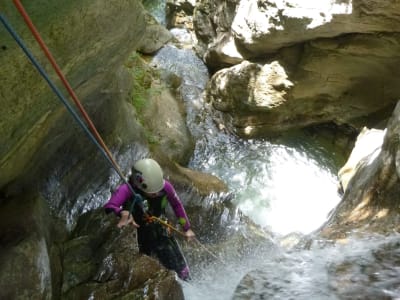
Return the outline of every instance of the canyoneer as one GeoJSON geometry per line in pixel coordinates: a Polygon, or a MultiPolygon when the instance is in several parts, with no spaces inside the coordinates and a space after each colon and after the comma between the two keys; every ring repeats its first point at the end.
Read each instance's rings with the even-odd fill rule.
{"type": "Polygon", "coordinates": [[[183,235],[189,240],[195,239],[195,235],[191,228],[190,223],[183,205],[172,184],[163,177],[163,172],[159,164],[154,160],[150,158],[146,158],[138,161],[134,164],[128,183],[124,183],[118,187],[109,200],[104,206],[106,213],[114,212],[120,219],[117,225],[120,228],[127,225],[132,225],[137,228],[137,236],[139,252],[151,256],[157,257],[162,264],[168,269],[175,271],[181,279],[186,280],[190,279],[189,268],[182,252],[176,240],[168,228],[168,226],[164,226],[166,218],[166,209],[168,204],[171,206],[183,230],[183,235]],[[140,195],[141,201],[137,201],[132,189],[136,193],[140,195]],[[160,223],[156,220],[164,220],[160,223]]]}

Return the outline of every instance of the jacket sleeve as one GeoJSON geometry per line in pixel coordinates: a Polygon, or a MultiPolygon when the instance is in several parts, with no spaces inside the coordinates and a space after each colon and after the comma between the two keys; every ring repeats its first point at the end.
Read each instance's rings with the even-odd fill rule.
{"type": "Polygon", "coordinates": [[[120,215],[121,210],[123,205],[128,199],[132,197],[132,193],[129,188],[128,184],[125,183],[118,187],[116,191],[112,194],[111,198],[108,201],[103,207],[104,207],[106,213],[114,212],[116,215],[120,215]]]}
{"type": "Polygon", "coordinates": [[[180,224],[185,232],[190,229],[191,226],[183,205],[174,188],[170,182],[166,180],[165,181],[164,190],[165,190],[167,197],[168,200],[180,224]]]}

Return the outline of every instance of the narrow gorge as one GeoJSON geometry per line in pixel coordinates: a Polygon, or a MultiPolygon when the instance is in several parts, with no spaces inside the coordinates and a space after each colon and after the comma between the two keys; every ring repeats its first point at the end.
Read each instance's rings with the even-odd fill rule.
{"type": "Polygon", "coordinates": [[[192,271],[192,281],[184,282],[153,258],[139,254],[134,228],[117,229],[118,218],[105,214],[102,207],[121,181],[121,177],[82,129],[26,55],[7,28],[12,28],[55,85],[77,111],[69,95],[17,9],[18,0],[0,0],[0,137],[0,299],[236,299],[398,299],[400,295],[399,237],[400,115],[399,95],[400,3],[396,1],[360,0],[279,1],[233,0],[141,0],[21,1],[124,175],[128,174],[133,162],[146,156],[157,160],[182,199],[199,243],[178,239],[192,271]]]}

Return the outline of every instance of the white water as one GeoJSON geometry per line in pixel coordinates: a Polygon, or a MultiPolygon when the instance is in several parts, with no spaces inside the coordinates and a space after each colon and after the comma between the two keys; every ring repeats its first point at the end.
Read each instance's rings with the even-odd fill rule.
{"type": "Polygon", "coordinates": [[[193,166],[203,171],[211,173],[223,179],[237,195],[236,202],[239,208],[254,221],[260,225],[276,233],[284,235],[292,232],[309,233],[319,227],[326,219],[328,214],[340,199],[337,190],[338,183],[337,177],[332,170],[325,167],[327,153],[319,149],[320,158],[313,156],[300,148],[305,146],[312,147],[308,141],[304,141],[303,145],[289,146],[282,144],[275,144],[265,141],[238,142],[236,147],[213,145],[214,150],[209,152],[211,156],[196,157],[193,166]]]}
{"type": "MultiPolygon", "coordinates": [[[[330,165],[326,159],[327,153],[320,149],[309,149],[310,153],[305,152],[304,148],[313,146],[311,141],[304,140],[297,147],[261,141],[235,142],[230,137],[230,143],[218,144],[224,137],[220,137],[208,146],[208,151],[197,153],[192,166],[204,171],[217,175],[225,181],[236,194],[236,202],[239,208],[255,222],[276,234],[285,235],[292,232],[309,233],[323,224],[329,213],[340,200],[337,191],[337,179],[332,170],[327,168],[324,164],[330,165]]],[[[276,249],[268,249],[250,251],[249,256],[237,261],[232,261],[230,265],[209,266],[193,283],[183,285],[187,300],[208,299],[231,299],[234,291],[244,275],[263,266],[267,269],[278,267],[282,262],[271,261],[271,257],[277,256],[276,249]]],[[[320,280],[318,277],[312,277],[312,282],[320,280]]],[[[289,266],[294,262],[289,259],[289,266]]]]}
{"type": "MultiPolygon", "coordinates": [[[[241,211],[262,227],[279,235],[283,235],[293,232],[308,233],[318,228],[326,219],[330,210],[337,204],[340,199],[337,193],[336,169],[332,159],[334,155],[329,153],[310,137],[304,135],[273,142],[264,140],[243,141],[219,131],[211,120],[209,109],[204,102],[201,95],[208,78],[207,70],[191,50],[177,48],[169,46],[162,49],[153,59],[153,63],[159,67],[178,74],[183,80],[181,91],[187,107],[188,125],[197,142],[195,153],[190,164],[191,168],[214,174],[224,180],[235,195],[235,202],[241,211]]],[[[192,283],[183,283],[186,300],[209,299],[230,299],[243,276],[263,264],[277,254],[266,248],[261,250],[248,251],[248,256],[238,259],[223,258],[229,262],[223,265],[207,265],[195,273],[192,283]]]]}
{"type": "MultiPolygon", "coordinates": [[[[274,140],[241,141],[216,129],[210,117],[209,109],[203,101],[201,95],[208,78],[207,70],[200,60],[189,50],[167,47],[156,54],[155,61],[159,66],[175,73],[184,80],[181,89],[187,108],[188,118],[187,123],[197,142],[195,153],[189,167],[216,175],[225,181],[236,196],[234,200],[239,209],[267,231],[271,231],[279,237],[292,232],[309,233],[323,224],[332,208],[340,201],[337,191],[338,182],[337,177],[336,153],[328,151],[310,136],[300,135],[274,140]]],[[[271,299],[366,299],[365,294],[370,299],[400,299],[400,269],[395,262],[400,260],[398,248],[400,238],[396,233],[389,236],[376,236],[365,239],[349,238],[344,245],[315,242],[309,250],[289,250],[280,248],[278,239],[274,248],[267,244],[247,248],[244,256],[227,255],[224,259],[225,263],[208,263],[192,266],[193,279],[190,283],[182,282],[186,300],[271,299]],[[251,276],[251,280],[243,286],[238,286],[245,275],[251,276]]]]}

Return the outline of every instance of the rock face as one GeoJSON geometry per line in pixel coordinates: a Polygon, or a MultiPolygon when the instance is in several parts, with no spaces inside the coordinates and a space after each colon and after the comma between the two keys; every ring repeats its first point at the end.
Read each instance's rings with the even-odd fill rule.
{"type": "Polygon", "coordinates": [[[49,299],[53,299],[54,293],[52,287],[56,285],[57,277],[52,271],[51,260],[55,271],[60,262],[56,255],[57,251],[56,247],[49,247],[48,245],[53,242],[55,236],[51,226],[51,218],[49,218],[49,211],[44,199],[36,194],[31,196],[22,196],[16,199],[3,200],[2,203],[0,229],[1,227],[0,240],[2,246],[0,250],[1,261],[0,266],[1,272],[0,279],[0,298],[5,299],[21,299],[26,298],[49,299]],[[19,205],[22,201],[25,205],[19,205]]]}
{"type": "Polygon", "coordinates": [[[395,12],[400,8],[398,3],[384,3],[380,1],[362,0],[355,1],[349,0],[342,1],[324,0],[317,3],[307,3],[297,0],[293,0],[278,2],[259,2],[251,1],[240,1],[232,26],[232,33],[239,45],[249,51],[251,56],[257,56],[268,53],[274,52],[279,49],[297,43],[320,38],[330,38],[344,34],[355,33],[397,32],[396,28],[400,23],[400,19],[395,12]]]}
{"type": "MultiPolygon", "coordinates": [[[[110,82],[122,64],[132,50],[139,46],[145,29],[144,14],[140,1],[83,1],[66,4],[62,1],[54,1],[50,4],[46,1],[27,3],[25,7],[61,68],[78,95],[89,108],[89,112],[107,104],[102,94],[110,92],[110,82]]],[[[0,71],[1,89],[1,103],[0,134],[2,141],[0,148],[0,188],[4,186],[32,167],[32,161],[35,161],[36,150],[49,139],[49,135],[59,123],[63,129],[57,140],[47,145],[45,154],[41,152],[42,156],[52,157],[58,148],[76,135],[80,140],[80,133],[67,131],[63,123],[64,109],[41,77],[7,33],[3,29],[0,33],[2,52],[0,59],[2,67],[0,71]]],[[[55,80],[54,73],[40,51],[38,46],[10,1],[5,6],[4,13],[36,57],[46,69],[51,77],[55,80]]],[[[65,122],[72,123],[72,119],[65,119],[65,122]]],[[[104,132],[107,128],[98,128],[104,132]]]]}
{"type": "MultiPolygon", "coordinates": [[[[120,234],[115,225],[116,218],[107,218],[101,209],[85,215],[85,211],[98,208],[109,195],[108,187],[116,183],[110,183],[110,167],[97,149],[74,121],[5,30],[0,29],[0,81],[0,101],[2,108],[0,115],[0,204],[2,215],[0,224],[1,258],[0,270],[2,275],[0,299],[81,299],[96,295],[105,299],[128,297],[147,298],[146,289],[153,299],[183,299],[182,290],[174,273],[162,268],[158,262],[138,254],[131,234],[120,234]],[[71,234],[67,233],[78,223],[84,223],[71,234]],[[121,259],[127,256],[133,257],[127,263],[121,259]],[[103,231],[100,237],[97,230],[103,231]]],[[[130,54],[136,50],[151,53],[159,49],[171,36],[165,28],[153,23],[139,0],[105,1],[101,0],[72,2],[43,0],[24,4],[27,10],[60,67],[111,151],[120,154],[129,153],[124,159],[133,160],[149,152],[145,128],[137,121],[137,112],[132,104],[133,76],[125,64],[130,54]]],[[[1,10],[64,95],[68,97],[12,3],[3,1],[1,10]]],[[[187,129],[182,127],[182,143],[190,140],[187,129]]],[[[122,161],[123,173],[129,168],[130,162],[122,161]]],[[[176,99],[169,99],[170,105],[176,105],[176,99]]],[[[182,151],[188,151],[186,145],[182,151]]]]}
{"type": "Polygon", "coordinates": [[[262,65],[245,61],[240,64],[228,69],[222,69],[214,75],[208,85],[206,97],[207,101],[212,102],[215,109],[228,113],[230,118],[226,118],[226,124],[230,125],[231,129],[237,133],[246,136],[254,136],[264,134],[265,130],[269,130],[273,133],[279,129],[290,128],[292,121],[288,116],[295,107],[287,105],[285,97],[288,92],[293,85],[289,80],[284,68],[275,61],[270,64],[262,65]],[[282,114],[277,113],[281,110],[282,114]]]}
{"type": "MultiPolygon", "coordinates": [[[[120,181],[100,151],[66,111],[5,30],[0,29],[0,81],[0,102],[3,108],[0,113],[0,212],[1,272],[0,299],[87,299],[91,297],[106,299],[183,299],[182,289],[174,272],[168,271],[155,260],[138,253],[134,231],[121,231],[116,228],[116,216],[106,216],[101,207],[120,181]]],[[[144,9],[140,0],[107,1],[103,0],[72,2],[39,0],[25,7],[67,78],[120,167],[123,174],[128,174],[132,161],[151,154],[160,161],[167,177],[179,179],[178,193],[190,187],[197,198],[206,197],[211,192],[226,191],[226,186],[215,177],[190,171],[178,165],[187,163],[193,147],[193,142],[186,124],[182,104],[176,91],[181,81],[177,78],[168,86],[160,83],[160,77],[156,70],[150,70],[143,65],[133,65],[132,57],[138,57],[137,51],[151,55],[171,39],[171,33],[155,21],[144,9]],[[197,176],[201,193],[195,189],[197,176]]],[[[2,11],[66,98],[67,96],[11,2],[1,4],[2,11]]]]}
{"type": "Polygon", "coordinates": [[[121,230],[116,227],[117,217],[110,215],[105,217],[101,208],[83,215],[72,234],[71,239],[63,245],[63,257],[64,273],[62,285],[63,299],[85,299],[91,296],[106,299],[121,298],[144,299],[148,297],[155,299],[175,299],[180,300],[184,299],[181,287],[176,278],[176,274],[163,268],[157,260],[144,255],[139,254],[136,239],[136,231],[131,227],[121,230]]]}
{"type": "Polygon", "coordinates": [[[335,239],[345,237],[347,233],[357,228],[360,232],[376,232],[380,233],[395,232],[399,231],[398,206],[400,187],[400,179],[399,155],[400,147],[399,143],[400,109],[400,104],[398,104],[391,119],[388,124],[387,131],[381,149],[375,149],[376,155],[371,154],[357,164],[357,168],[354,174],[348,183],[342,201],[335,210],[332,216],[322,228],[320,232],[321,236],[335,239]]]}
{"type": "Polygon", "coordinates": [[[355,145],[349,158],[345,165],[339,170],[338,175],[340,180],[341,188],[345,193],[350,180],[358,170],[359,166],[372,163],[375,158],[379,155],[382,145],[386,130],[371,129],[363,128],[363,129],[358,136],[355,145]]]}
{"type": "Polygon", "coordinates": [[[398,24],[400,20],[394,13],[397,4],[383,4],[377,1],[323,1],[313,4],[297,1],[274,2],[244,1],[200,1],[195,10],[194,19],[195,30],[200,43],[199,52],[210,67],[217,71],[208,92],[215,108],[224,112],[226,125],[234,132],[244,137],[268,136],[275,132],[329,122],[349,125],[361,130],[364,125],[373,126],[376,121],[388,118],[400,93],[397,82],[398,71],[392,67],[400,63],[398,24]],[[271,91],[264,98],[279,96],[283,98],[279,105],[267,108],[257,105],[266,99],[256,99],[260,85],[253,86],[250,82],[245,95],[241,98],[228,92],[224,94],[218,92],[226,86],[233,86],[239,76],[250,78],[266,85],[271,91]],[[275,93],[269,81],[260,74],[242,75],[248,71],[236,65],[245,60],[260,65],[259,69],[276,62],[282,67],[292,85],[279,87],[275,93]],[[221,72],[240,74],[223,77],[224,81],[220,80],[221,72]],[[253,93],[253,101],[246,96],[253,93]],[[233,65],[230,70],[220,70],[233,65]],[[245,127],[252,128],[248,132],[244,131],[245,127]]]}

